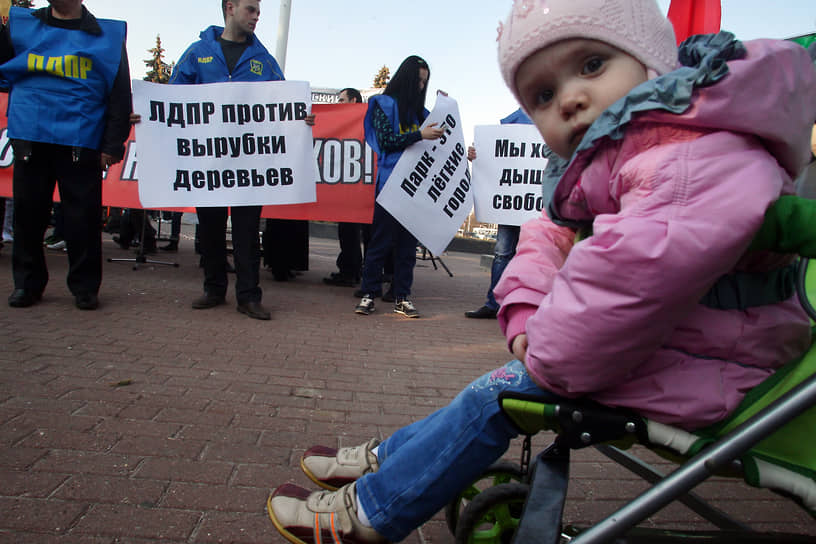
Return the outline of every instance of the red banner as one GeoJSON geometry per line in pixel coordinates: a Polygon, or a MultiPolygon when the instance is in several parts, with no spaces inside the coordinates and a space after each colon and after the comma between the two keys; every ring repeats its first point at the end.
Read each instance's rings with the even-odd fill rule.
{"type": "Polygon", "coordinates": [[[720,30],[721,18],[721,0],[672,0],[668,12],[668,16],[674,28],[678,45],[691,35],[700,34],[716,33],[720,30]]]}
{"type": "MultiPolygon", "coordinates": [[[[313,203],[281,206],[265,206],[261,216],[275,218],[370,223],[373,216],[376,155],[365,145],[363,123],[366,108],[365,104],[338,105],[332,104],[315,104],[312,109],[316,116],[316,123],[313,129],[315,154],[317,165],[317,201],[313,203]]],[[[126,208],[142,208],[138,196],[136,146],[132,130],[123,161],[110,167],[105,175],[103,183],[103,206],[126,208]]],[[[0,119],[0,196],[12,197],[12,173],[13,155],[7,134],[5,114],[0,119]]],[[[0,109],[5,112],[8,96],[3,93],[0,97],[0,109]]],[[[171,210],[195,211],[193,209],[173,208],[162,208],[171,210]]],[[[59,196],[55,190],[55,200],[59,196]]]]}

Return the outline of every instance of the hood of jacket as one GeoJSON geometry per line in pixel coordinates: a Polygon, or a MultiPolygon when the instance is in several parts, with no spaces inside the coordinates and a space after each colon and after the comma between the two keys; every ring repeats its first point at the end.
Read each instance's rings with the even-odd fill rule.
{"type": "Polygon", "coordinates": [[[548,211],[554,222],[568,226],[581,226],[560,214],[560,204],[566,200],[599,146],[607,140],[621,140],[630,126],[642,123],[665,123],[714,131],[721,130],[755,135],[793,179],[806,165],[810,156],[809,144],[812,127],[816,117],[816,70],[806,50],[798,44],[779,40],[756,40],[742,43],[727,31],[716,34],[693,36],[683,43],[679,52],[681,67],[674,71],[641,84],[599,116],[587,132],[569,161],[555,156],[550,158],[543,187],[545,202],[549,202],[548,211]]]}

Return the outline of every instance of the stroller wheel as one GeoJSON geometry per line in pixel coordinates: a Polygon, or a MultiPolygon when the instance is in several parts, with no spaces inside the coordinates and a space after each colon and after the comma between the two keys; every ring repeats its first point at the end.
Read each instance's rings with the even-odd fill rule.
{"type": "Polygon", "coordinates": [[[491,487],[507,483],[523,481],[524,475],[519,465],[509,461],[500,460],[487,468],[483,474],[468,487],[458,494],[456,498],[445,507],[445,517],[450,533],[455,535],[458,522],[462,512],[478,494],[491,487]]]}
{"type": "Polygon", "coordinates": [[[525,501],[529,491],[529,485],[517,483],[505,483],[487,489],[475,496],[461,514],[457,526],[455,538],[456,544],[509,544],[512,540],[514,534],[519,525],[525,501]]]}

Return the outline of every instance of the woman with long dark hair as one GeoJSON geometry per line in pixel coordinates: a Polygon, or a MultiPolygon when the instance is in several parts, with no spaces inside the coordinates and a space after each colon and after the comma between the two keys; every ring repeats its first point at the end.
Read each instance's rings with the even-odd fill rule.
{"type": "MultiPolygon", "coordinates": [[[[365,139],[378,156],[376,194],[380,192],[388,181],[391,172],[406,148],[424,139],[438,139],[444,132],[434,123],[419,129],[429,113],[424,107],[430,70],[426,61],[415,55],[406,58],[399,67],[383,93],[370,98],[365,119],[365,139]]],[[[394,312],[413,318],[420,315],[409,298],[416,259],[416,238],[379,204],[375,204],[372,226],[372,236],[366,252],[361,285],[362,299],[355,309],[357,314],[368,315],[374,311],[374,298],[382,295],[382,269],[387,256],[393,251],[394,259],[393,281],[391,287],[394,297],[394,312]]]]}

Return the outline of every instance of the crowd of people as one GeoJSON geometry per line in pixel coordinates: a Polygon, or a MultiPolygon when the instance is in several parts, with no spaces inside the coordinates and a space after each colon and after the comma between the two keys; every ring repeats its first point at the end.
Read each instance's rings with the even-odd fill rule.
{"type": "MultiPolygon", "coordinates": [[[[43,248],[66,250],[69,258],[68,286],[79,309],[97,309],[102,270],[99,222],[91,220],[91,214],[101,215],[101,172],[122,158],[129,125],[142,121],[132,111],[124,26],[121,22],[96,19],[78,0],[49,1],[50,7],[33,10],[14,9],[0,36],[0,69],[10,88],[9,133],[17,152],[14,174],[14,191],[20,213],[13,253],[15,288],[7,301],[11,307],[28,307],[40,301],[49,277],[43,248]],[[67,70],[57,79],[51,70],[22,70],[29,49],[49,46],[54,58],[64,58],[70,43],[72,37],[89,46],[88,62],[97,68],[80,85],[67,70]],[[55,123],[49,116],[37,116],[32,124],[23,121],[31,107],[57,109],[67,121],[55,123]],[[55,182],[62,198],[52,209],[51,196],[55,182]],[[70,101],[54,100],[54,92],[66,92],[70,101]],[[42,243],[48,226],[55,228],[42,243]],[[82,120],[91,111],[93,123],[82,120]],[[25,39],[17,40],[18,33],[26,31],[25,39]]],[[[339,271],[325,278],[327,284],[357,286],[360,301],[353,310],[363,316],[375,311],[374,298],[394,304],[393,311],[413,319],[420,315],[410,297],[416,258],[417,238],[377,203],[371,225],[341,223],[338,228],[341,249],[337,262],[339,271]],[[384,280],[390,287],[383,293],[384,280]]],[[[226,303],[228,272],[235,272],[235,295],[238,311],[256,319],[269,320],[272,314],[263,306],[259,274],[261,259],[259,232],[261,206],[197,207],[196,247],[204,274],[203,294],[191,303],[193,309],[208,309],[226,303]],[[228,216],[230,220],[233,263],[229,263],[226,237],[228,216]]],[[[277,81],[285,79],[279,64],[254,34],[260,13],[259,0],[221,1],[224,24],[209,26],[183,54],[171,74],[169,84],[195,84],[246,81],[277,81]],[[216,62],[199,63],[200,58],[213,58],[216,62]]],[[[430,70],[427,61],[417,56],[407,57],[381,94],[371,98],[364,123],[366,140],[378,155],[377,195],[381,191],[404,150],[418,141],[439,139],[444,130],[434,124],[420,128],[429,112],[424,106],[430,70]]],[[[308,225],[304,222],[269,219],[263,237],[264,262],[278,281],[289,280],[308,258],[308,225]]],[[[149,215],[143,209],[126,209],[117,217],[114,241],[123,249],[138,247],[141,253],[155,253],[159,246],[149,215]]],[[[181,212],[171,212],[171,235],[163,250],[177,251],[181,232],[181,212]]],[[[362,102],[360,91],[348,87],[339,93],[338,103],[362,102]]],[[[494,269],[511,257],[502,237],[494,269]]],[[[495,308],[489,314],[468,312],[469,317],[495,317],[495,308]]],[[[305,122],[314,126],[314,115],[307,115],[305,122]]]]}
{"type": "MultiPolygon", "coordinates": [[[[514,360],[470,383],[449,405],[379,441],[374,439],[353,448],[314,447],[304,453],[300,463],[307,477],[325,490],[314,492],[290,483],[275,488],[266,505],[275,528],[291,542],[398,542],[439,510],[503,453],[518,431],[500,411],[498,397],[505,391],[547,401],[582,396],[606,405],[631,409],[659,422],[695,430],[728,417],[750,389],[811,346],[810,322],[782,281],[795,256],[751,249],[751,240],[780,196],[794,193],[794,180],[812,159],[810,137],[816,118],[816,70],[806,50],[794,43],[770,40],[741,42],[728,32],[689,38],[678,49],[673,28],[654,0],[551,0],[539,3],[517,0],[499,29],[498,56],[502,77],[522,108],[503,122],[532,122],[552,152],[542,185],[550,189],[546,213],[516,229],[501,229],[486,303],[467,317],[497,318],[514,360]],[[763,296],[743,298],[748,280],[763,296]]],[[[10,84],[9,133],[15,150],[13,264],[15,288],[8,301],[15,308],[38,303],[48,280],[42,241],[49,222],[54,183],[60,186],[63,233],[69,260],[68,285],[79,309],[96,309],[101,278],[101,171],[121,158],[132,114],[123,23],[95,19],[79,0],[50,0],[48,9],[15,10],[0,34],[0,75],[10,84]],[[69,55],[78,45],[95,67],[82,82],[30,69],[25,52],[47,45],[54,56],[69,55]],[[58,117],[28,114],[46,107],[62,113],[58,117]]],[[[357,314],[370,315],[379,296],[394,302],[394,311],[412,319],[420,314],[410,299],[417,239],[382,207],[376,204],[364,254],[357,254],[363,234],[359,224],[344,227],[337,271],[325,283],[354,286],[359,279],[357,314]],[[389,259],[393,268],[390,293],[382,290],[389,259]]],[[[253,34],[259,18],[259,0],[221,0],[225,25],[206,28],[176,64],[170,84],[283,80],[279,65],[253,34]]],[[[378,155],[377,193],[382,190],[405,148],[444,133],[436,124],[423,125],[430,66],[415,54],[404,60],[382,94],[368,100],[364,137],[378,155]]],[[[270,319],[259,284],[259,205],[231,207],[237,310],[255,319],[270,319]]],[[[191,307],[205,310],[225,303],[228,286],[225,207],[198,207],[197,213],[204,278],[203,292],[191,307]]],[[[343,101],[359,101],[359,93],[343,89],[343,101]]]]}

